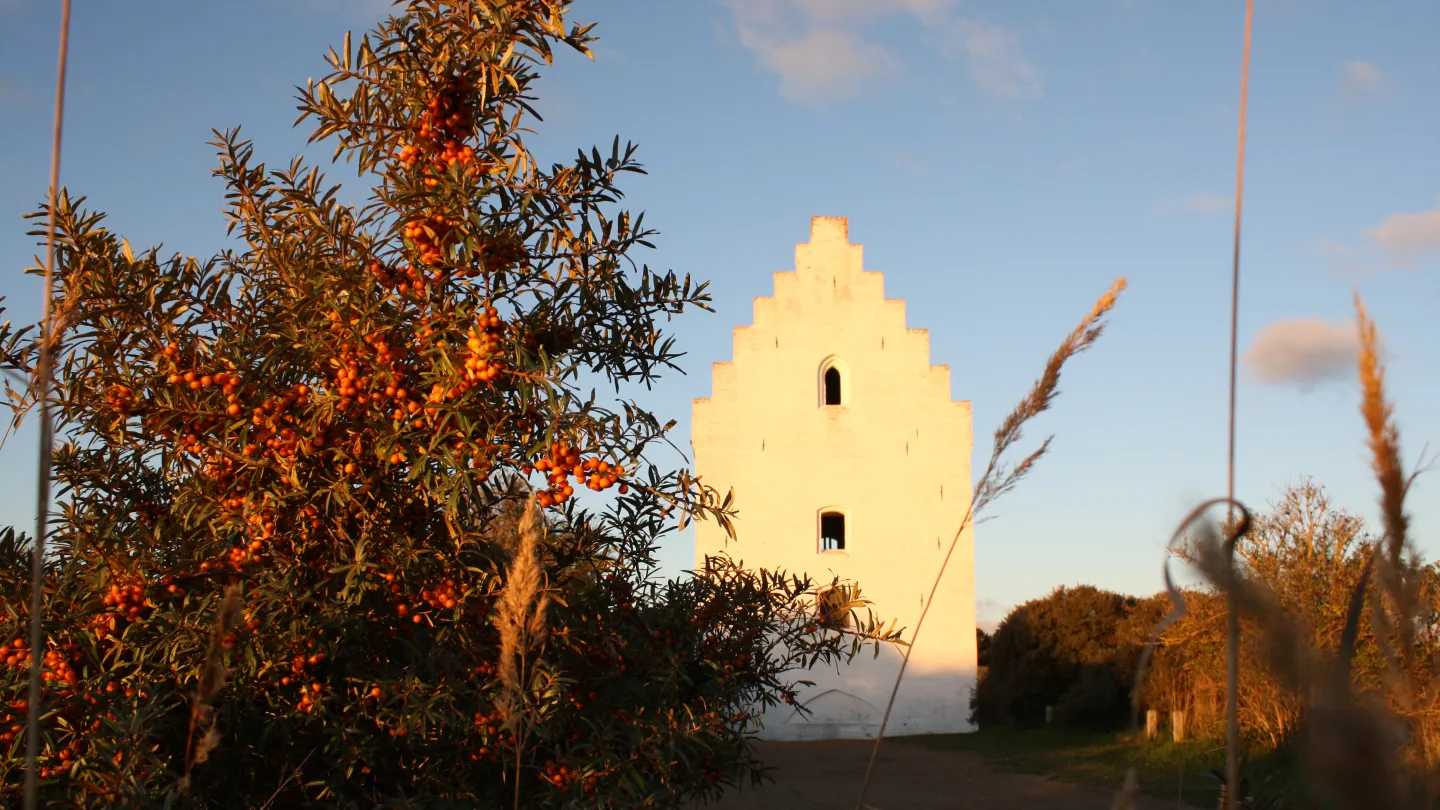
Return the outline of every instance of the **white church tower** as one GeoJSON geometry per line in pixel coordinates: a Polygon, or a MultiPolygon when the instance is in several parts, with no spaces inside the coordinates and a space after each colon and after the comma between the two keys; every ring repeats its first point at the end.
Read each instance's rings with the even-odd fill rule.
{"type": "MultiPolygon", "coordinates": [[[[904,302],[884,299],[882,273],[863,270],[861,246],[849,244],[846,218],[814,217],[808,244],[797,245],[795,271],[774,273],[775,296],[754,300],[754,324],[734,329],[734,361],[714,364],[712,397],[694,401],[692,442],[696,472],[719,491],[734,487],[737,541],[730,543],[713,520],[696,523],[696,567],[723,549],[748,568],[780,568],[828,582],[833,575],[858,583],[879,618],[897,620],[908,642],[945,552],[970,504],[972,429],[970,403],[951,401],[949,367],[930,365],[928,332],[906,327],[904,302]]],[[[913,654],[886,733],[892,735],[970,731],[968,700],[976,679],[973,535],[968,528],[959,541],[913,654]]],[[[816,682],[796,699],[815,713],[805,719],[787,705],[764,716],[766,739],[873,739],[904,649],[887,646],[876,661],[868,649],[841,669],[818,667],[802,677],[816,682]]]]}

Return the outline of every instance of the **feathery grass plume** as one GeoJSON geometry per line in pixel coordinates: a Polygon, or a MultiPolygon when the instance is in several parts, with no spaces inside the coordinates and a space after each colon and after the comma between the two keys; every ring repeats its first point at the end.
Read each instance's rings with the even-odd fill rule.
{"type": "Polygon", "coordinates": [[[1048,360],[1043,372],[1026,395],[995,431],[992,455],[976,489],[971,508],[971,513],[979,513],[988,504],[1014,487],[1047,451],[1053,437],[1047,437],[1038,448],[1011,469],[1006,469],[1001,462],[1005,453],[1021,438],[1025,423],[1047,410],[1058,394],[1058,384],[1063,366],[1071,358],[1089,348],[1102,335],[1105,324],[1102,319],[1113,307],[1127,283],[1123,277],[1116,280],[1107,292],[1098,299],[1091,311],[1066,338],[1048,360]]]}
{"type": "Polygon", "coordinates": [[[1128,283],[1120,276],[1048,359],[1043,372],[1029,391],[995,431],[992,453],[986,468],[975,487],[970,504],[941,562],[904,654],[877,733],[862,781],[856,808],[862,810],[879,751],[893,706],[908,665],[909,658],[947,567],[960,538],[979,512],[1018,483],[1047,451],[1053,437],[1047,437],[1038,448],[1010,469],[1003,464],[1005,453],[1022,438],[1023,428],[1026,423],[1048,409],[1058,394],[1058,384],[1064,364],[1071,358],[1089,348],[1102,335],[1105,325],[1103,318],[1113,307],[1128,283]]]}
{"type": "Polygon", "coordinates": [[[1384,399],[1384,369],[1378,357],[1378,334],[1374,321],[1369,318],[1360,296],[1356,292],[1355,301],[1360,342],[1359,373],[1362,390],[1362,411],[1368,431],[1367,443],[1373,456],[1372,467],[1382,490],[1380,502],[1387,552],[1392,564],[1399,566],[1405,550],[1409,519],[1404,510],[1404,500],[1414,476],[1407,480],[1401,468],[1397,427],[1393,420],[1393,406],[1384,399]]]}
{"type": "MultiPolygon", "coordinates": [[[[1369,316],[1357,292],[1355,302],[1360,343],[1358,362],[1362,393],[1361,412],[1366,422],[1368,447],[1372,456],[1371,465],[1381,489],[1380,502],[1383,531],[1383,548],[1379,576],[1384,593],[1389,596],[1398,619],[1395,628],[1400,634],[1400,650],[1410,671],[1413,629],[1408,619],[1417,614],[1419,578],[1413,575],[1413,562],[1406,557],[1409,518],[1404,509],[1404,500],[1413,477],[1407,479],[1401,469],[1397,427],[1393,420],[1393,407],[1384,396],[1384,369],[1379,360],[1378,333],[1374,322],[1369,316]]],[[[1388,622],[1378,602],[1373,616],[1381,639],[1385,639],[1388,622]]]]}
{"type": "Polygon", "coordinates": [[[218,731],[214,727],[214,713],[213,700],[228,682],[229,670],[224,663],[225,641],[232,630],[243,605],[241,584],[237,583],[225,587],[211,634],[198,686],[192,700],[192,707],[187,744],[186,770],[181,782],[181,792],[188,790],[191,772],[194,766],[205,762],[219,743],[218,731]],[[198,743],[196,737],[197,730],[201,733],[198,743]]]}
{"type": "Polygon", "coordinates": [[[527,714],[528,704],[527,667],[531,655],[539,650],[547,633],[546,613],[549,603],[538,555],[542,532],[537,502],[532,494],[518,525],[515,553],[507,573],[506,583],[498,601],[493,622],[499,632],[500,644],[498,671],[502,684],[501,702],[506,712],[506,723],[510,726],[516,748],[514,807],[518,810],[520,803],[520,782],[522,755],[529,728],[527,714]]]}
{"type": "Polygon", "coordinates": [[[1386,665],[1386,679],[1401,710],[1416,727],[1412,736],[1416,757],[1428,767],[1440,754],[1435,737],[1436,662],[1415,661],[1415,629],[1426,609],[1421,593],[1424,583],[1420,565],[1408,539],[1409,518],[1403,505],[1412,483],[1424,469],[1423,464],[1408,476],[1403,473],[1397,428],[1393,416],[1393,406],[1384,395],[1384,369],[1379,358],[1379,335],[1357,291],[1355,298],[1360,344],[1358,368],[1362,394],[1361,411],[1366,423],[1372,469],[1379,485],[1383,538],[1376,554],[1378,584],[1372,603],[1371,622],[1386,665]],[[1388,596],[1391,612],[1386,612],[1384,602],[1388,596]]]}

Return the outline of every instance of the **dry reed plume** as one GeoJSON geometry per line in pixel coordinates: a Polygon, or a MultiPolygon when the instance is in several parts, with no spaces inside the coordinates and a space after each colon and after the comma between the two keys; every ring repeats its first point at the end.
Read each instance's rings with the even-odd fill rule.
{"type": "Polygon", "coordinates": [[[863,810],[880,745],[912,652],[941,580],[960,538],[979,512],[1017,484],[1047,451],[1053,437],[1047,437],[1038,448],[1012,467],[1004,465],[1005,454],[1022,438],[1024,425],[1049,408],[1059,393],[1058,385],[1063,367],[1071,358],[1089,348],[1102,334],[1105,326],[1104,317],[1113,307],[1126,286],[1124,277],[1117,279],[1049,358],[1043,371],[1030,390],[996,429],[991,457],[983,474],[975,486],[970,505],[947,549],[904,654],[869,758],[857,801],[856,810],[863,810]]]}
{"type": "Polygon", "coordinates": [[[226,587],[219,605],[196,692],[193,697],[187,744],[186,770],[180,784],[182,792],[188,790],[193,766],[206,762],[219,743],[219,734],[215,728],[213,700],[227,683],[229,672],[224,660],[227,636],[231,633],[242,606],[242,586],[237,583],[226,587]],[[198,731],[201,736],[197,742],[196,736],[198,731]]]}
{"type": "Polygon", "coordinates": [[[514,556],[508,569],[506,583],[498,601],[493,622],[499,632],[500,640],[498,672],[502,685],[501,700],[515,744],[515,808],[519,809],[522,754],[529,729],[528,716],[529,705],[527,677],[533,654],[539,651],[547,632],[546,613],[549,603],[538,555],[542,539],[537,503],[532,494],[519,522],[514,556]]]}
{"type": "Polygon", "coordinates": [[[1419,564],[1408,538],[1409,519],[1403,503],[1420,468],[1407,476],[1402,469],[1398,427],[1393,420],[1394,407],[1386,398],[1384,369],[1379,356],[1379,335],[1357,292],[1355,302],[1360,342],[1359,375],[1362,393],[1361,413],[1365,421],[1372,468],[1380,488],[1379,502],[1383,532],[1376,562],[1379,587],[1372,600],[1371,618],[1375,636],[1385,655],[1387,684],[1403,715],[1417,728],[1412,752],[1417,760],[1429,767],[1439,754],[1435,738],[1435,661],[1415,661],[1415,631],[1426,609],[1422,595],[1423,579],[1419,564]]]}

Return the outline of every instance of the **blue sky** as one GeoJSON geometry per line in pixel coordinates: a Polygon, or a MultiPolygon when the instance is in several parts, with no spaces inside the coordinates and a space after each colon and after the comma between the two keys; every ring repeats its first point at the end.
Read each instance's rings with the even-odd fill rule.
{"type": "MultiPolygon", "coordinates": [[[[538,153],[557,160],[616,136],[637,141],[649,176],[630,179],[628,203],[661,232],[647,263],[712,280],[717,313],[695,313],[672,324],[688,354],[687,376],[672,375],[645,401],[688,438],[689,400],[709,394],[709,363],[731,358],[730,328],[751,322],[751,299],[771,293],[771,272],[789,269],[812,215],[849,216],[852,241],[865,244],[867,269],[885,271],[888,296],[907,300],[909,325],[931,330],[932,362],[951,366],[954,397],[974,402],[977,468],[988,456],[990,434],[1064,335],[1117,274],[1131,280],[1105,339],[1066,372],[1058,405],[1031,432],[1057,435],[1050,458],[977,529],[977,595],[982,620],[1062,584],[1088,583],[1138,594],[1159,589],[1163,542],[1192,504],[1224,491],[1230,237],[1243,2],[1192,4],[1163,0],[1057,0],[1022,4],[952,0],[578,0],[572,19],[599,23],[595,62],[564,54],[539,86],[538,153]]],[[[1352,292],[1360,289],[1384,336],[1404,451],[1412,464],[1427,440],[1439,440],[1440,269],[1440,53],[1432,47],[1440,6],[1420,0],[1367,4],[1297,0],[1259,0],[1255,22],[1245,215],[1237,485],[1242,500],[1264,506],[1287,484],[1312,475],[1345,507],[1372,519],[1376,492],[1366,464],[1353,367],[1352,292]]],[[[294,130],[293,86],[327,72],[320,55],[348,29],[368,30],[385,6],[370,0],[258,0],[245,4],[76,0],[62,181],[110,216],[109,224],[132,242],[206,257],[226,244],[209,129],[240,125],[272,166],[302,150],[306,131],[294,130]]],[[[36,249],[21,219],[45,194],[59,2],[0,0],[0,290],[15,321],[36,317],[39,283],[20,274],[36,249]]],[[[32,525],[34,432],[23,432],[0,451],[0,524],[32,525]]],[[[1420,548],[1440,555],[1435,475],[1421,478],[1410,501],[1420,548]]],[[[665,571],[676,574],[692,561],[688,532],[664,550],[665,571]]],[[[330,178],[357,187],[342,165],[330,178]]]]}

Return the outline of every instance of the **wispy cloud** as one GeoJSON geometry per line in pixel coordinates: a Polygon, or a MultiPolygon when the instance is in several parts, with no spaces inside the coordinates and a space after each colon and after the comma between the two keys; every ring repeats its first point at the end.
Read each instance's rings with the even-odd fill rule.
{"type": "Polygon", "coordinates": [[[1420,263],[1432,254],[1440,254],[1440,206],[1429,210],[1413,213],[1396,213],[1387,217],[1374,227],[1365,231],[1365,235],[1372,247],[1384,254],[1389,264],[1398,267],[1411,267],[1420,263]]]}
{"type": "Polygon", "coordinates": [[[1017,37],[1004,28],[957,14],[958,0],[724,0],[731,11],[740,43],[756,55],[761,65],[781,77],[781,96],[794,101],[813,104],[854,96],[875,81],[903,70],[902,61],[889,48],[865,36],[879,20],[897,18],[915,21],[941,50],[963,54],[972,83],[984,93],[1001,99],[1027,99],[1040,97],[1044,84],[1040,71],[1024,57],[1017,37]]]}
{"type": "Polygon", "coordinates": [[[831,28],[812,29],[795,39],[778,39],[758,30],[742,28],[739,32],[741,44],[756,53],[762,65],[781,77],[780,94],[791,101],[812,102],[853,96],[869,80],[880,77],[897,69],[897,61],[884,48],[864,41],[855,33],[831,28]]]}
{"type": "Polygon", "coordinates": [[[954,22],[951,28],[952,40],[965,55],[971,80],[982,91],[997,98],[1023,100],[1040,98],[1043,94],[1043,78],[1039,70],[1025,58],[1016,35],[1000,26],[970,19],[962,19],[954,22]]]}
{"type": "Polygon", "coordinates": [[[1261,384],[1294,386],[1302,391],[1309,391],[1327,381],[1344,378],[1354,372],[1359,344],[1354,322],[1335,323],[1316,318],[1280,320],[1261,329],[1242,358],[1252,379],[1261,384]]]}
{"type": "Polygon", "coordinates": [[[1378,67],[1371,62],[1355,60],[1345,62],[1342,67],[1341,89],[1346,98],[1355,99],[1375,98],[1386,94],[1388,87],[1386,78],[1378,67]]]}
{"type": "Polygon", "coordinates": [[[1359,239],[1352,242],[1342,242],[1326,239],[1319,240],[1311,246],[1312,252],[1326,260],[1334,275],[1357,275],[1374,273],[1389,269],[1404,269],[1420,267],[1440,260],[1440,203],[1435,208],[1414,212],[1400,212],[1388,215],[1373,227],[1363,230],[1359,239]]]}

